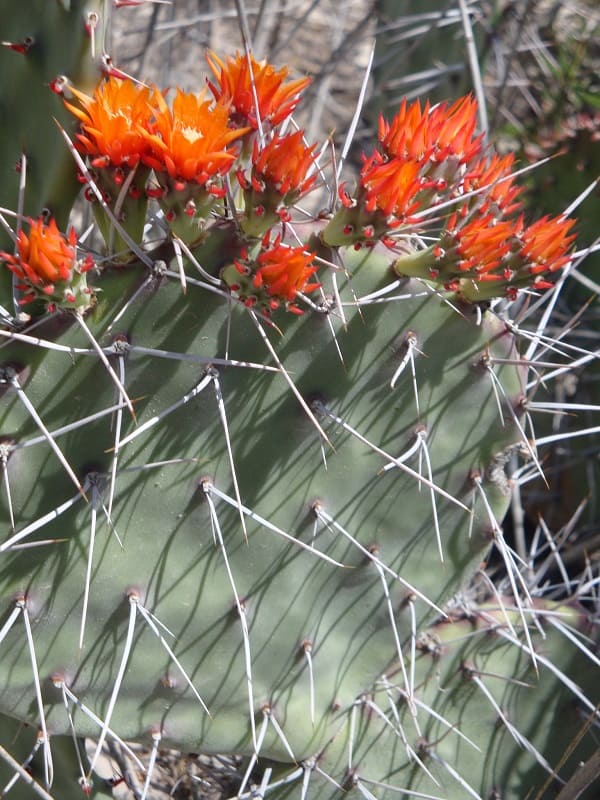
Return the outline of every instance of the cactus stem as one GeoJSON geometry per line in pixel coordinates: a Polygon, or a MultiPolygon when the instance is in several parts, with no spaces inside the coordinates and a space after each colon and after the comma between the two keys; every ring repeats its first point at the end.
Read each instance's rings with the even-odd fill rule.
{"type": "Polygon", "coordinates": [[[72,481],[81,494],[83,498],[87,501],[84,489],[64,455],[55,441],[52,435],[48,430],[31,402],[22,388],[15,372],[9,381],[16,390],[18,397],[41,432],[72,481]]]}
{"type": "Polygon", "coordinates": [[[212,375],[207,370],[197,385],[188,393],[155,416],[147,420],[136,428],[133,432],[129,434],[119,441],[115,449],[120,449],[127,444],[154,426],[171,413],[184,405],[203,391],[212,382],[212,375]]]}
{"type": "Polygon", "coordinates": [[[129,596],[129,616],[125,642],[119,666],[110,697],[104,720],[102,720],[102,725],[99,737],[97,741],[95,750],[91,760],[87,776],[90,781],[91,777],[101,752],[109,730],[110,722],[118,697],[133,644],[133,637],[135,628],[137,605],[132,596],[129,596]]]}
{"type": "Polygon", "coordinates": [[[163,627],[170,635],[174,636],[162,623],[143,606],[137,594],[133,592],[130,595],[130,600],[136,607],[138,611],[148,626],[155,635],[181,673],[189,687],[200,704],[206,714],[211,717],[210,711],[197,690],[188,674],[159,630],[156,623],[163,627]]]}
{"type": "Polygon", "coordinates": [[[52,510],[36,520],[30,523],[24,528],[5,541],[0,546],[0,553],[12,549],[13,545],[20,541],[63,513],[74,505],[82,497],[82,493],[80,492],[52,510]]]}
{"type": "Polygon", "coordinates": [[[11,530],[15,530],[15,523],[14,514],[8,469],[8,460],[9,456],[12,451],[13,444],[9,442],[0,442],[0,459],[2,466],[2,472],[7,498],[7,502],[11,526],[11,530]]]}
{"type": "Polygon", "coordinates": [[[379,559],[373,552],[376,548],[369,549],[365,547],[347,531],[332,517],[325,511],[321,501],[315,501],[312,506],[313,512],[319,521],[331,530],[333,528],[344,536],[370,561],[374,563],[377,568],[386,572],[397,580],[411,592],[423,600],[433,609],[444,617],[447,616],[444,611],[423,594],[416,589],[407,582],[386,564],[379,559]]]}
{"type": "MultiPolygon", "coordinates": [[[[117,471],[119,442],[121,436],[122,420],[122,406],[117,409],[117,411],[114,422],[114,447],[113,456],[111,464],[108,505],[108,518],[111,519],[116,483],[116,475],[117,471]]],[[[125,366],[124,357],[121,353],[118,357],[118,379],[123,386],[125,382],[125,366]]]]}
{"type": "Polygon", "coordinates": [[[209,273],[201,266],[196,257],[185,242],[174,234],[172,234],[173,244],[177,243],[191,263],[199,272],[203,279],[216,286],[222,287],[222,281],[209,273]]]}
{"type": "Polygon", "coordinates": [[[260,747],[258,744],[254,714],[254,695],[252,673],[252,663],[249,633],[245,608],[240,599],[227,554],[216,509],[211,495],[215,488],[210,481],[204,480],[201,485],[209,510],[213,539],[221,551],[240,620],[242,631],[249,710],[249,715],[254,753],[258,753],[260,747]]]}
{"type": "MultiPolygon", "coordinates": [[[[394,639],[397,654],[403,678],[408,706],[412,717],[416,719],[416,707],[414,703],[414,697],[406,666],[396,622],[396,613],[394,610],[385,574],[383,570],[377,562],[374,562],[381,580],[384,595],[394,639]]],[[[414,674],[414,664],[410,663],[411,672],[414,674]]],[[[388,719],[382,714],[383,718],[388,719]]]]}
{"type": "Polygon", "coordinates": [[[313,644],[309,639],[305,639],[300,645],[306,659],[309,679],[309,698],[310,718],[313,729],[315,725],[315,695],[314,672],[312,654],[313,644]]]}
{"type": "Polygon", "coordinates": [[[468,508],[459,500],[439,487],[430,480],[422,476],[422,475],[371,442],[358,431],[351,426],[340,417],[332,413],[322,402],[317,400],[312,404],[319,413],[327,416],[339,425],[345,430],[364,444],[370,449],[382,456],[389,462],[395,465],[417,480],[420,485],[424,485],[436,492],[464,510],[470,513],[468,508]]]}
{"type": "Polygon", "coordinates": [[[305,412],[321,437],[335,450],[327,435],[316,418],[313,412],[300,393],[292,379],[280,360],[275,349],[268,338],[266,333],[254,311],[248,308],[248,313],[271,356],[305,412]]]}
{"type": "Polygon", "coordinates": [[[80,630],[79,641],[79,650],[83,649],[83,645],[88,606],[91,577],[95,539],[97,518],[96,499],[97,501],[96,488],[92,486],[91,495],[91,514],[87,564],[84,582],[84,590],[80,630]]]}
{"type": "Polygon", "coordinates": [[[53,781],[53,769],[52,756],[50,746],[50,741],[47,730],[45,714],[38,669],[32,630],[25,598],[19,598],[16,602],[16,607],[21,610],[24,624],[31,665],[34,686],[39,717],[39,722],[43,738],[43,746],[44,778],[46,787],[49,788],[53,781]]]}
{"type": "Polygon", "coordinates": [[[82,313],[76,313],[75,318],[101,360],[111,379],[115,385],[121,396],[127,405],[135,422],[136,420],[136,415],[131,401],[122,383],[112,367],[104,351],[99,345],[84,319],[82,313]]]}
{"type": "MultiPolygon", "coordinates": [[[[266,519],[260,516],[250,509],[242,505],[241,507],[244,514],[261,526],[317,557],[336,567],[346,568],[348,566],[337,561],[323,552],[289,534],[266,519]]],[[[214,494],[229,505],[237,509],[238,502],[211,484],[210,489],[211,494],[214,494]]]]}
{"type": "Polygon", "coordinates": [[[153,775],[159,748],[162,737],[161,731],[155,731],[152,735],[153,743],[148,765],[146,777],[143,788],[142,794],[140,800],[146,800],[147,795],[150,787],[150,783],[153,775]]]}
{"type": "Polygon", "coordinates": [[[413,331],[408,331],[404,341],[406,351],[390,382],[390,388],[393,390],[397,382],[407,365],[410,363],[417,415],[420,416],[418,389],[416,377],[415,364],[414,356],[415,352],[422,354],[416,347],[417,341],[417,337],[413,331]]]}
{"type": "MultiPolygon", "coordinates": [[[[103,410],[79,419],[60,428],[54,429],[51,433],[53,437],[57,437],[102,418],[126,407],[122,402],[110,406],[103,410]]],[[[34,445],[46,441],[45,436],[39,435],[15,444],[12,449],[16,450],[34,445]]]]}
{"type": "Polygon", "coordinates": [[[294,763],[297,763],[297,759],[285,735],[270,706],[267,706],[262,709],[265,717],[270,722],[289,755],[294,763]]]}
{"type": "Polygon", "coordinates": [[[21,778],[22,781],[33,790],[36,795],[44,800],[56,800],[52,796],[45,791],[43,787],[39,785],[25,767],[15,760],[1,744],[0,747],[0,756],[6,763],[9,767],[15,770],[15,776],[5,788],[6,794],[12,788],[17,778],[21,778]]]}
{"type": "Polygon", "coordinates": [[[238,504],[238,511],[240,518],[244,539],[248,544],[248,538],[244,514],[242,510],[242,504],[234,461],[224,401],[218,377],[218,371],[213,367],[209,368],[213,384],[218,409],[223,429],[235,496],[238,504]]]}
{"type": "MultiPolygon", "coordinates": [[[[79,699],[68,687],[65,682],[63,677],[56,675],[51,678],[54,686],[61,691],[63,697],[63,701],[67,710],[69,701],[101,729],[103,725],[103,721],[83,703],[79,699]]],[[[133,750],[109,727],[107,730],[107,736],[119,745],[135,763],[142,773],[145,771],[145,767],[133,750]]]]}

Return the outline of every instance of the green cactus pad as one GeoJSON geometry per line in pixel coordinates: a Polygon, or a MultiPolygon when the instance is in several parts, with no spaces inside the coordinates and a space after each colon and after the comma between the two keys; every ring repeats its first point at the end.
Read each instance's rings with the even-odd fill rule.
{"type": "MultiPolygon", "coordinates": [[[[166,743],[213,752],[252,753],[267,710],[278,724],[269,724],[260,752],[280,761],[298,760],[317,753],[337,728],[339,713],[397,657],[396,641],[410,640],[413,603],[419,625],[469,577],[488,547],[493,524],[472,476],[481,475],[490,506],[500,515],[508,503],[502,481],[487,479],[497,454],[520,439],[516,420],[522,391],[521,368],[494,359],[515,360],[514,342],[498,318],[473,308],[454,308],[421,284],[406,281],[374,302],[360,300],[392,283],[387,256],[349,252],[347,262],[351,274],[338,281],[345,321],[333,305],[296,317],[280,315],[281,334],[240,306],[189,281],[184,296],[175,272],[154,278],[134,268],[106,273],[99,283],[99,303],[86,322],[102,346],[117,342],[110,360],[136,410],[137,426],[126,407],[54,437],[55,450],[45,441],[23,446],[41,433],[22,393],[50,432],[112,408],[117,401],[116,385],[73,316],[54,317],[20,333],[39,339],[7,343],[2,356],[4,387],[2,429],[15,530],[11,531],[7,503],[0,579],[5,621],[11,618],[16,598],[27,598],[3,640],[1,708],[5,712],[34,723],[38,717],[24,616],[29,620],[49,732],[69,732],[61,692],[51,682],[60,681],[123,738],[143,738],[160,728],[166,743]],[[95,539],[83,649],[79,648],[86,571],[92,531],[95,539]],[[191,679],[211,715],[207,714],[158,636],[159,632],[191,679]],[[107,524],[115,441],[133,436],[117,450],[111,524],[107,524]],[[271,365],[275,370],[221,363],[220,358],[271,365]],[[64,348],[85,348],[89,354],[48,349],[48,340],[64,348]],[[238,608],[242,608],[249,635],[245,644],[238,608]],[[43,539],[57,542],[17,550],[43,539]],[[118,673],[124,676],[117,695],[113,689],[118,673]],[[78,491],[73,477],[78,475],[87,499],[78,491]],[[253,735],[249,720],[250,703],[255,717],[253,735]],[[130,624],[130,652],[123,662],[130,624]],[[404,358],[405,369],[390,383],[404,358]]],[[[79,710],[73,711],[78,734],[99,737],[99,726],[79,710]]]]}

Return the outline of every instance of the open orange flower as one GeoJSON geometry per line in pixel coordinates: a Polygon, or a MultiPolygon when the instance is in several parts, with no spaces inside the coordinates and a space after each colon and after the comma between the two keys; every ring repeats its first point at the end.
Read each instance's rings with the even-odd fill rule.
{"type": "Polygon", "coordinates": [[[152,116],[152,107],[150,101],[153,91],[130,80],[111,77],[96,88],[92,97],[75,89],[71,89],[81,108],[65,100],[65,107],[80,120],[82,132],[76,135],[76,148],[89,156],[93,167],[120,166],[135,167],[148,149],[142,131],[152,116]]]}
{"type": "Polygon", "coordinates": [[[260,62],[244,54],[236,53],[235,57],[229,57],[225,63],[213,53],[208,53],[207,62],[215,77],[217,83],[207,82],[216,100],[231,104],[233,125],[244,127],[249,126],[255,130],[259,127],[258,120],[273,126],[277,125],[291,114],[299,102],[301,92],[310,82],[310,78],[306,77],[286,82],[289,72],[285,67],[279,70],[264,60],[260,62]]]}
{"type": "Polygon", "coordinates": [[[235,130],[228,127],[228,107],[222,103],[213,104],[203,93],[197,95],[177,90],[171,111],[160,91],[155,90],[152,100],[155,107],[153,119],[148,125],[148,130],[139,130],[147,147],[143,162],[158,173],[165,172],[175,181],[192,182],[203,185],[213,177],[225,174],[235,159],[236,154],[227,148],[236,139],[245,133],[244,129],[235,130]]]}
{"type": "Polygon", "coordinates": [[[86,286],[84,274],[95,265],[90,256],[79,264],[76,253],[77,237],[72,227],[67,238],[60,232],[54,219],[47,223],[41,218],[37,220],[29,219],[29,235],[21,228],[17,238],[17,251],[15,255],[0,251],[0,258],[19,280],[17,288],[25,294],[19,302],[24,304],[43,297],[50,306],[85,309],[91,305],[91,291],[86,286]]]}

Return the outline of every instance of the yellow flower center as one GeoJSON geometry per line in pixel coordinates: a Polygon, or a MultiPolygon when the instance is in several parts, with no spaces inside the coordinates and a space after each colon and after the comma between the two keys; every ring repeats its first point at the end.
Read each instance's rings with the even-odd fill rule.
{"type": "Polygon", "coordinates": [[[192,143],[204,137],[203,132],[193,127],[183,126],[180,130],[185,139],[189,142],[192,143]]]}

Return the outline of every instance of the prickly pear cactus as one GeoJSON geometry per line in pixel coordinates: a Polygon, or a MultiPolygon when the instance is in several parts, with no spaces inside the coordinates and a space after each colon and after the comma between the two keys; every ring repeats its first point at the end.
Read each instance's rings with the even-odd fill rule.
{"type": "MultiPolygon", "coordinates": [[[[433,108],[404,104],[390,123],[381,122],[376,150],[367,155],[355,188],[343,185],[329,212],[300,219],[295,207],[325,176],[318,149],[284,127],[308,82],[244,53],[225,60],[209,55],[213,79],[202,95],[164,92],[112,74],[90,95],[66,84],[63,103],[81,125],[73,139],[65,138],[104,238],[90,249],[50,219],[17,219],[14,250],[0,254],[13,285],[2,301],[5,319],[0,367],[4,538],[0,544],[1,656],[0,712],[39,731],[34,755],[11,784],[46,797],[60,771],[60,797],[110,791],[94,775],[106,743],[143,742],[156,754],[160,746],[245,757],[240,793],[248,790],[259,768],[292,771],[271,789],[306,793],[309,782],[320,797],[383,796],[389,790],[480,796],[499,784],[515,792],[509,764],[533,732],[515,733],[479,684],[484,670],[506,664],[505,680],[537,679],[536,647],[528,628],[537,615],[499,524],[508,504],[507,452],[522,444],[538,463],[524,432],[526,371],[509,325],[488,307],[495,296],[516,298],[523,288],[548,288],[547,274],[568,264],[571,221],[559,218],[524,224],[509,160],[485,151],[475,129],[475,103],[469,98],[433,108]],[[470,580],[494,543],[512,576],[513,608],[477,610],[473,647],[443,643],[469,627],[446,609],[449,602],[470,580]],[[476,725],[484,705],[489,736],[479,744],[492,768],[473,772],[462,729],[462,701],[476,725]],[[436,725],[458,726],[440,756],[434,745],[436,725]],[[442,721],[435,675],[452,686],[442,721]],[[450,765],[442,786],[425,763],[429,758],[450,765]],[[485,619],[502,633],[490,646],[477,627],[485,619]],[[452,682],[458,665],[480,696],[452,682]],[[492,734],[498,719],[513,738],[492,734]],[[437,656],[425,643],[440,639],[437,656]]],[[[151,797],[152,766],[143,774],[143,797],[151,797]]],[[[569,607],[565,613],[575,629],[582,628],[582,615],[569,607]]],[[[543,754],[529,764],[555,767],[543,754]]],[[[556,687],[547,679],[540,706],[556,687]]]]}

